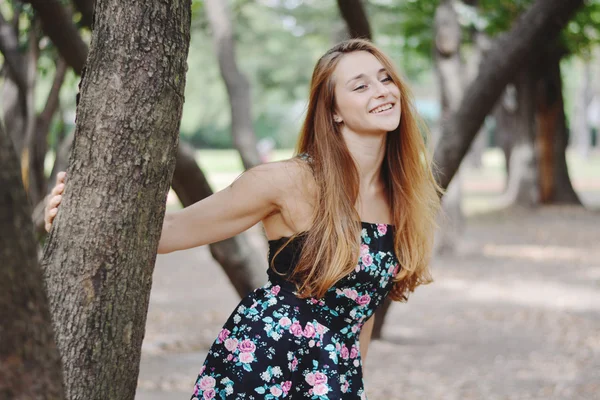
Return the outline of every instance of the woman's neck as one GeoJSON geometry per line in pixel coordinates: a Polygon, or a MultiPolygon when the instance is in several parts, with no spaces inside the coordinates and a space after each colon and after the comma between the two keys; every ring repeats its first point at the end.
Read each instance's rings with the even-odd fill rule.
{"type": "Polygon", "coordinates": [[[360,192],[370,192],[381,189],[381,172],[384,156],[385,158],[387,134],[385,133],[378,135],[362,135],[345,129],[342,134],[348,148],[356,163],[358,169],[360,180],[360,192]]]}

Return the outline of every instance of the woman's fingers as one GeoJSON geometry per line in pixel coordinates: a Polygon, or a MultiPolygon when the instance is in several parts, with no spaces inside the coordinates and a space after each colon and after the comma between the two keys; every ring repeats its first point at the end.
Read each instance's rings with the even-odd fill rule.
{"type": "Polygon", "coordinates": [[[51,228],[53,220],[57,214],[59,206],[62,200],[62,194],[65,188],[66,173],[62,171],[57,174],[55,187],[51,190],[50,198],[45,208],[45,213],[44,218],[46,231],[50,232],[49,231],[51,228]]]}

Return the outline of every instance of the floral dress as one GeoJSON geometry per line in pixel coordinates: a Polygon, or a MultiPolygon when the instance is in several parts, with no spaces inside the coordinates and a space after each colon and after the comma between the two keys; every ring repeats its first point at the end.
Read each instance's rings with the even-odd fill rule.
{"type": "MultiPolygon", "coordinates": [[[[399,269],[398,262],[393,250],[393,226],[362,222],[360,258],[354,271],[331,287],[322,298],[299,299],[294,293],[295,286],[269,268],[267,283],[243,298],[226,322],[209,351],[195,384],[192,399],[244,399],[248,400],[267,399],[366,399],[362,374],[362,366],[359,343],[359,334],[364,323],[373,314],[392,288],[392,281],[399,269]]],[[[298,260],[304,237],[300,235],[290,242],[275,258],[274,267],[280,272],[289,272],[298,260]]],[[[288,238],[269,241],[269,262],[288,238]]]]}

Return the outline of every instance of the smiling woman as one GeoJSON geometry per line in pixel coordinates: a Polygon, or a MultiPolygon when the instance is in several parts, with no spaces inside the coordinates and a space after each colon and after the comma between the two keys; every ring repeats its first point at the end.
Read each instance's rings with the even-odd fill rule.
{"type": "MultiPolygon", "coordinates": [[[[428,269],[435,216],[439,206],[439,197],[410,93],[387,57],[368,41],[350,40],[335,46],[318,61],[313,74],[307,113],[294,157],[288,160],[260,165],[245,172],[229,187],[185,209],[166,213],[158,252],[170,252],[210,243],[230,237],[262,221],[269,244],[268,281],[241,300],[224,325],[210,349],[196,381],[193,399],[233,398],[240,399],[310,398],[315,399],[366,399],[363,377],[363,357],[366,353],[374,313],[388,295],[393,300],[404,301],[417,286],[432,281],[428,269]]],[[[59,201],[51,201],[46,215],[50,225],[59,201]]]]}

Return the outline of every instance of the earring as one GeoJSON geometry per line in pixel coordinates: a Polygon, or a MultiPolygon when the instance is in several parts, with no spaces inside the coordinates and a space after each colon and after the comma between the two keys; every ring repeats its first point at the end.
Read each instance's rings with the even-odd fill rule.
{"type": "Polygon", "coordinates": [[[334,121],[337,123],[341,123],[342,121],[343,120],[339,117],[334,117],[334,121]]]}

